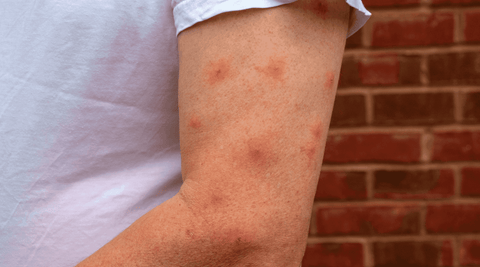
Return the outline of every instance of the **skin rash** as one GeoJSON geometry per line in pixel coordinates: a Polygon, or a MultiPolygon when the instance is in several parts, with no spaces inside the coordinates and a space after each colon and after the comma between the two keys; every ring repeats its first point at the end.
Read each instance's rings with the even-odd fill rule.
{"type": "MultiPolygon", "coordinates": [[[[301,233],[307,233],[311,212],[307,196],[311,196],[321,165],[321,155],[327,131],[329,105],[335,93],[339,64],[328,62],[328,52],[335,51],[325,44],[319,32],[316,39],[320,41],[308,46],[301,45],[306,39],[308,31],[298,33],[292,26],[291,40],[284,37],[281,26],[262,31],[266,35],[264,39],[259,35],[250,42],[241,43],[242,35],[227,44],[240,44],[238,53],[216,48],[204,54],[215,57],[202,60],[203,53],[196,57],[198,64],[191,68],[187,74],[191,79],[184,94],[190,105],[182,110],[183,114],[182,129],[185,136],[182,149],[182,175],[187,181],[182,189],[189,209],[200,214],[198,226],[183,232],[192,242],[220,244],[222,249],[228,247],[233,251],[238,251],[239,258],[249,253],[242,253],[253,244],[274,243],[276,247],[285,247],[281,251],[304,244],[301,233]],[[284,241],[271,241],[271,236],[281,236],[285,233],[284,241]],[[209,221],[216,227],[215,231],[206,231],[209,221]],[[261,45],[258,50],[249,50],[250,45],[254,46],[256,41],[261,45]],[[258,231],[244,232],[254,227],[258,231]],[[324,57],[315,57],[323,51],[324,57]]],[[[305,20],[320,22],[329,18],[337,8],[331,1],[331,8],[322,2],[305,0],[290,12],[302,13],[302,8],[308,9],[305,20]]],[[[215,39],[208,44],[215,44],[215,39]]]]}
{"type": "Polygon", "coordinates": [[[305,146],[300,148],[302,152],[306,155],[309,161],[308,164],[309,164],[309,168],[312,168],[312,165],[315,165],[317,159],[318,153],[323,135],[323,124],[322,122],[319,118],[317,122],[311,126],[310,130],[311,136],[311,141],[308,142],[305,146]]]}
{"type": "Polygon", "coordinates": [[[228,57],[223,57],[214,62],[210,62],[206,67],[203,72],[204,82],[211,87],[213,87],[221,83],[226,80],[234,78],[234,72],[231,68],[231,63],[234,57],[230,56],[228,57]]]}
{"type": "MultiPolygon", "coordinates": [[[[236,166],[255,170],[260,175],[261,169],[265,169],[279,162],[279,158],[274,152],[274,141],[278,133],[269,132],[260,136],[252,137],[244,141],[242,145],[232,151],[232,159],[236,166]]],[[[204,83],[211,88],[215,87],[222,83],[235,78],[237,74],[232,65],[234,58],[231,56],[225,56],[213,61],[209,62],[203,70],[204,83]]],[[[287,63],[285,57],[270,57],[267,64],[261,65],[255,65],[251,68],[264,77],[266,82],[269,80],[275,83],[285,84],[287,63]]],[[[300,147],[300,151],[307,157],[309,169],[315,165],[319,152],[322,136],[323,138],[323,122],[318,116],[311,125],[309,131],[311,136],[309,141],[304,145],[300,147]]],[[[315,1],[303,2],[303,7],[313,11],[320,16],[325,16],[329,8],[323,3],[315,1]]],[[[335,84],[335,73],[332,71],[327,71],[324,75],[324,89],[329,91],[334,90],[335,84]]],[[[188,123],[188,127],[193,130],[197,131],[201,129],[203,125],[200,119],[197,115],[191,115],[188,123]]],[[[249,87],[249,93],[253,89],[249,87]]],[[[272,88],[278,88],[277,85],[272,88]]]]}
{"type": "Polygon", "coordinates": [[[201,126],[202,128],[202,124],[198,116],[197,115],[193,115],[190,120],[188,126],[194,129],[199,129],[201,126]]]}

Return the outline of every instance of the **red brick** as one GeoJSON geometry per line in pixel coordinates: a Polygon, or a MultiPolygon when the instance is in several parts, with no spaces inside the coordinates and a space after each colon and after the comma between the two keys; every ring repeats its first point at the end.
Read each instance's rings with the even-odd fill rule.
{"type": "Polygon", "coordinates": [[[463,240],[461,245],[460,252],[460,264],[464,266],[471,265],[480,265],[480,240],[463,240]]]}
{"type": "Polygon", "coordinates": [[[442,255],[441,258],[441,266],[453,266],[453,253],[452,242],[448,241],[443,241],[443,242],[441,250],[442,255]]]}
{"type": "Polygon", "coordinates": [[[375,171],[375,178],[374,186],[375,194],[375,198],[402,199],[435,199],[452,197],[454,194],[454,174],[452,170],[431,170],[427,171],[375,171]]]}
{"type": "Polygon", "coordinates": [[[366,8],[373,7],[395,7],[399,6],[418,5],[420,2],[420,0],[363,0],[362,2],[366,8]]]}
{"type": "Polygon", "coordinates": [[[390,125],[424,125],[447,124],[455,122],[454,113],[454,100],[453,93],[413,93],[411,94],[386,94],[374,95],[373,104],[374,102],[374,119],[373,124],[385,126],[390,125]]]}
{"type": "Polygon", "coordinates": [[[394,134],[370,133],[368,134],[358,134],[328,135],[324,156],[324,163],[348,163],[371,162],[393,162],[412,163],[420,161],[420,146],[421,134],[394,134]]]}
{"type": "Polygon", "coordinates": [[[372,21],[373,25],[372,44],[373,47],[416,46],[450,44],[454,42],[454,17],[452,12],[439,12],[431,14],[420,13],[402,14],[401,17],[392,17],[381,20],[372,21]]]}
{"type": "Polygon", "coordinates": [[[396,55],[382,55],[376,56],[364,57],[359,63],[359,73],[362,84],[367,85],[388,85],[397,84],[399,81],[399,72],[400,66],[398,58],[396,55]]]}
{"type": "Polygon", "coordinates": [[[480,42],[480,11],[476,10],[477,11],[473,11],[465,12],[465,27],[464,31],[465,41],[468,42],[480,42]]]}
{"type": "Polygon", "coordinates": [[[477,51],[452,53],[432,54],[427,56],[427,65],[429,70],[428,77],[431,85],[467,85],[478,86],[480,83],[480,50],[477,51]]]}
{"type": "Polygon", "coordinates": [[[400,242],[377,242],[373,243],[373,248],[375,267],[422,267],[426,266],[431,267],[449,267],[453,266],[453,253],[451,241],[433,241],[415,242],[404,241],[400,242]]]}
{"type": "Polygon", "coordinates": [[[305,254],[302,263],[302,267],[364,267],[363,245],[359,243],[320,243],[318,244],[307,244],[305,254]]]}
{"type": "Polygon", "coordinates": [[[465,101],[462,106],[463,110],[463,123],[471,123],[480,124],[480,92],[471,92],[465,94],[465,101]]]}
{"type": "Polygon", "coordinates": [[[480,0],[432,0],[432,5],[436,6],[437,5],[452,5],[467,4],[471,4],[480,3],[480,0]]]}
{"type": "Polygon", "coordinates": [[[462,178],[461,193],[463,196],[476,197],[480,197],[480,168],[475,168],[471,167],[473,168],[466,168],[462,169],[462,178]]]}
{"type": "Polygon", "coordinates": [[[367,200],[366,181],[366,172],[321,172],[319,179],[316,193],[315,200],[367,200]]]}
{"type": "Polygon", "coordinates": [[[366,206],[354,207],[350,206],[344,207],[319,207],[316,211],[316,222],[317,234],[325,236],[332,235],[394,235],[419,234],[420,228],[420,207],[413,205],[384,205],[380,206],[366,206]]]}
{"type": "Polygon", "coordinates": [[[358,126],[366,126],[366,101],[364,95],[339,95],[336,96],[330,123],[331,128],[339,127],[358,126]]]}
{"type": "Polygon", "coordinates": [[[440,205],[431,205],[427,207],[426,224],[426,228],[429,233],[480,233],[480,204],[442,204],[440,205]]]}
{"type": "Polygon", "coordinates": [[[453,132],[435,133],[434,136],[432,158],[433,161],[476,161],[480,160],[480,132],[474,132],[465,131],[461,132],[453,132]]]}
{"type": "Polygon", "coordinates": [[[420,76],[420,56],[414,55],[382,54],[377,55],[364,55],[360,57],[356,57],[348,56],[344,57],[340,74],[339,88],[358,86],[370,86],[374,85],[378,86],[385,85],[421,85],[420,76]]]}
{"type": "Polygon", "coordinates": [[[365,56],[359,60],[358,70],[361,83],[368,86],[375,85],[420,85],[420,56],[409,56],[393,54],[379,54],[381,55],[369,56],[365,56]]]}
{"type": "Polygon", "coordinates": [[[421,57],[417,55],[403,55],[399,56],[400,66],[399,81],[399,85],[421,85],[421,81],[420,77],[421,73],[420,67],[421,63],[421,57]]]}

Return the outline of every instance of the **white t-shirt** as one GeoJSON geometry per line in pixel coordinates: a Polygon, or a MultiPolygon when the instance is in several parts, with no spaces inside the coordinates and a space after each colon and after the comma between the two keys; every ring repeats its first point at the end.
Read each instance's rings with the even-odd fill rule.
{"type": "MultiPolygon", "coordinates": [[[[74,266],[106,244],[144,214],[177,193],[182,183],[179,142],[179,119],[177,101],[178,69],[177,34],[196,23],[224,12],[256,8],[266,8],[294,2],[295,0],[83,0],[70,1],[49,0],[3,0],[0,9],[0,267],[57,267],[74,266]]],[[[346,0],[349,4],[357,9],[356,23],[349,31],[348,37],[362,27],[370,15],[359,0],[346,0]]]]}

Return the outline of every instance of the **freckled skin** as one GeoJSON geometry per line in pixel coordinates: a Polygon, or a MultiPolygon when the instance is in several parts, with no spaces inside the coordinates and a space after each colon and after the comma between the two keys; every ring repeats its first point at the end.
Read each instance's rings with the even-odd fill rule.
{"type": "Polygon", "coordinates": [[[335,78],[335,73],[331,71],[328,71],[325,75],[325,82],[324,86],[326,88],[324,89],[333,90],[335,78]]]}
{"type": "Polygon", "coordinates": [[[321,17],[324,20],[328,19],[327,18],[328,8],[327,3],[326,1],[312,0],[308,0],[304,2],[303,7],[304,10],[308,10],[312,12],[317,16],[321,17]]]}
{"type": "Polygon", "coordinates": [[[254,245],[254,240],[256,240],[256,235],[254,234],[245,232],[235,228],[228,228],[230,229],[225,229],[220,232],[212,234],[211,239],[217,241],[214,243],[219,243],[221,247],[219,250],[228,250],[230,251],[228,259],[224,259],[221,261],[222,265],[215,265],[218,266],[238,266],[238,262],[246,257],[252,251],[258,248],[254,245]]]}
{"type": "MultiPolygon", "coordinates": [[[[254,251],[258,250],[260,248],[256,244],[258,237],[253,231],[246,231],[237,226],[230,226],[224,225],[219,229],[210,228],[206,229],[202,229],[197,233],[192,229],[188,229],[185,231],[185,235],[191,242],[195,242],[194,247],[204,247],[205,244],[210,246],[208,251],[202,251],[202,257],[209,259],[215,259],[210,266],[239,266],[239,262],[245,260],[254,251]]],[[[258,266],[258,265],[246,262],[244,266],[258,266]]],[[[205,266],[193,262],[190,266],[205,266]]],[[[196,250],[191,253],[198,253],[196,250]]]]}
{"type": "Polygon", "coordinates": [[[322,127],[323,126],[321,121],[318,121],[318,122],[312,125],[310,129],[310,132],[313,138],[313,140],[309,142],[303,147],[300,148],[301,152],[305,154],[309,160],[309,165],[311,168],[311,165],[315,163],[315,161],[319,147],[320,142],[323,134],[322,127]]]}
{"type": "Polygon", "coordinates": [[[311,163],[315,158],[316,150],[315,143],[311,142],[306,146],[301,148],[301,151],[305,153],[309,159],[311,163]]]}
{"type": "Polygon", "coordinates": [[[311,128],[311,132],[315,140],[316,141],[320,141],[320,140],[322,137],[322,126],[323,126],[321,121],[317,122],[319,123],[314,124],[311,128]]]}
{"type": "Polygon", "coordinates": [[[188,238],[195,239],[196,237],[194,233],[192,233],[194,232],[187,229],[185,233],[185,234],[187,237],[188,238]]]}

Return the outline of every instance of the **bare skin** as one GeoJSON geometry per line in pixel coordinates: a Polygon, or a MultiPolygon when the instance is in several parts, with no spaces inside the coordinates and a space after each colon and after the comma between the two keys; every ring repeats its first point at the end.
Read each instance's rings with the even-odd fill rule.
{"type": "Polygon", "coordinates": [[[143,216],[118,236],[77,266],[276,266],[299,267],[304,254],[314,196],[320,172],[344,49],[351,10],[344,0],[301,0],[294,3],[266,9],[251,9],[221,14],[193,26],[180,33],[178,40],[180,60],[179,103],[183,185],[179,193],[143,216]]]}
{"type": "Polygon", "coordinates": [[[303,256],[310,221],[311,211],[322,160],[344,49],[349,20],[350,7],[343,1],[320,1],[307,0],[266,10],[259,9],[222,14],[183,32],[179,35],[180,69],[179,101],[182,160],[182,174],[184,181],[180,194],[192,211],[203,214],[206,221],[227,222],[245,227],[257,229],[261,243],[266,244],[274,250],[268,251],[285,262],[299,262],[303,256]]]}

